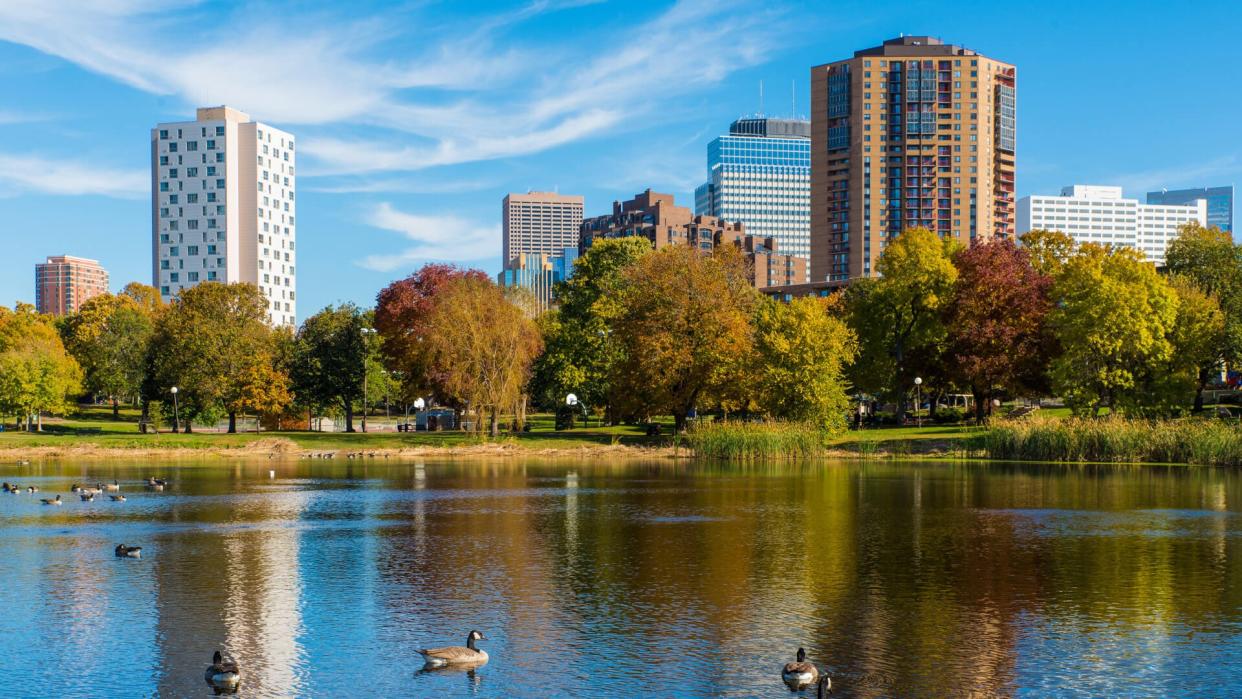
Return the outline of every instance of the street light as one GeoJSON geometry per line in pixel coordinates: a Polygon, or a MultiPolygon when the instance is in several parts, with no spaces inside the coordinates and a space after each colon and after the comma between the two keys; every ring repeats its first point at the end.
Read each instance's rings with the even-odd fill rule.
{"type": "Polygon", "coordinates": [[[914,383],[916,387],[916,404],[915,408],[916,416],[916,423],[918,427],[921,427],[921,385],[923,382],[920,377],[914,377],[914,383]]]}
{"type": "Polygon", "coordinates": [[[178,392],[178,386],[174,386],[170,388],[174,399],[174,411],[173,432],[176,433],[179,428],[179,408],[177,396],[178,392]]]}
{"type": "Polygon", "coordinates": [[[368,379],[366,349],[366,337],[377,332],[374,328],[364,328],[360,330],[363,338],[364,350],[363,368],[364,370],[364,399],[362,419],[362,432],[367,433],[367,401],[368,379]]]}

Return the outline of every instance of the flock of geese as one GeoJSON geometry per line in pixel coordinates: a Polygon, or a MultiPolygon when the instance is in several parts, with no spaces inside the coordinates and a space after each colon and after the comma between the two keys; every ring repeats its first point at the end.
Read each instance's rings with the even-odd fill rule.
{"type": "MultiPolygon", "coordinates": [[[[425,669],[454,667],[477,668],[487,663],[489,658],[487,652],[477,647],[477,642],[488,639],[480,632],[472,629],[467,636],[465,646],[450,646],[416,650],[423,657],[425,669]]],[[[815,685],[818,699],[824,699],[831,688],[831,678],[826,674],[820,673],[816,665],[808,661],[805,648],[798,648],[795,661],[786,664],[781,671],[781,679],[791,690],[798,691],[815,685]]],[[[204,679],[217,693],[235,693],[239,687],[241,676],[239,665],[233,658],[216,651],[211,665],[205,670],[204,679]]],[[[115,479],[111,484],[99,483],[92,487],[74,483],[71,489],[82,501],[91,502],[97,495],[108,492],[112,502],[126,502],[125,496],[119,493],[121,486],[115,479]]],[[[141,558],[142,547],[119,544],[113,549],[117,558],[141,558]]],[[[168,483],[165,479],[150,477],[144,482],[148,490],[162,491],[168,483]]],[[[0,485],[4,493],[19,494],[24,491],[20,486],[6,481],[0,485]]],[[[42,505],[57,506],[62,504],[61,494],[54,497],[41,499],[42,505]]],[[[24,492],[33,494],[39,492],[38,486],[28,486],[24,492]]]]}

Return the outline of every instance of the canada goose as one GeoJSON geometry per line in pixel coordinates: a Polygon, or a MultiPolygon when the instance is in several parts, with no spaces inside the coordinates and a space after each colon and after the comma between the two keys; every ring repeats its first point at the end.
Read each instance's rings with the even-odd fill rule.
{"type": "Polygon", "coordinates": [[[831,690],[831,678],[826,674],[820,676],[819,683],[818,681],[816,695],[818,699],[827,699],[828,692],[831,690]]]}
{"type": "Polygon", "coordinates": [[[103,490],[108,491],[115,492],[120,490],[119,484],[116,480],[111,484],[103,485],[103,490]]]}
{"type": "Polygon", "coordinates": [[[59,493],[54,499],[45,498],[40,500],[43,505],[53,505],[60,506],[62,503],[59,493]]]}
{"type": "Polygon", "coordinates": [[[11,494],[20,494],[20,486],[14,483],[9,485],[5,488],[5,491],[11,494]]]}
{"type": "Polygon", "coordinates": [[[162,479],[158,479],[153,477],[149,477],[146,482],[146,487],[151,490],[162,491],[166,485],[166,481],[162,479]]]}
{"type": "Polygon", "coordinates": [[[2,488],[3,492],[9,492],[11,487],[9,483],[6,481],[1,484],[0,483],[0,488],[2,488]]]}
{"type": "Polygon", "coordinates": [[[80,492],[81,491],[81,487],[79,484],[75,483],[71,486],[71,492],[75,493],[75,494],[80,492]]]}
{"type": "Polygon", "coordinates": [[[32,494],[35,493],[39,492],[40,489],[36,486],[30,486],[27,488],[27,492],[32,494]]]}
{"type": "Polygon", "coordinates": [[[454,646],[430,649],[418,649],[418,653],[423,656],[426,665],[433,667],[449,665],[480,665],[488,662],[488,654],[476,647],[476,640],[488,640],[478,630],[472,630],[468,635],[465,647],[454,646]]]}
{"type": "Polygon", "coordinates": [[[111,495],[109,500],[116,502],[125,502],[127,498],[123,495],[111,495]]]}
{"type": "Polygon", "coordinates": [[[806,661],[806,653],[804,648],[799,648],[797,652],[797,660],[786,664],[782,671],[782,680],[793,689],[801,689],[816,683],[819,676],[818,668],[812,663],[806,661]]]}
{"type": "Polygon", "coordinates": [[[92,502],[95,497],[95,493],[91,491],[85,491],[85,490],[80,493],[80,499],[85,502],[92,502]]]}
{"type": "Polygon", "coordinates": [[[129,546],[122,544],[118,544],[115,549],[115,557],[122,557],[141,558],[141,546],[129,546]]]}
{"type": "Polygon", "coordinates": [[[220,651],[215,651],[212,664],[206,669],[204,677],[206,682],[216,690],[235,691],[240,681],[240,670],[238,664],[230,657],[223,656],[220,651]]]}

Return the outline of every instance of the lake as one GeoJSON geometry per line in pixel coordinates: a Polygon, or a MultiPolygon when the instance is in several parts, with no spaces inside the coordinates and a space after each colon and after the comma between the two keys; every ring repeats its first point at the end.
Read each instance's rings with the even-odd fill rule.
{"type": "Polygon", "coordinates": [[[242,665],[241,696],[789,697],[778,672],[800,646],[834,679],[833,697],[1242,695],[1242,477],[1235,471],[1187,468],[875,462],[741,468],[671,463],[543,462],[367,461],[61,462],[0,465],[0,479],[41,488],[42,493],[0,496],[0,646],[8,696],[211,696],[202,674],[217,647],[231,652],[242,665]],[[471,628],[484,632],[491,662],[476,671],[423,671],[416,648],[462,644],[471,628]],[[70,485],[118,480],[128,502],[80,502],[70,485]],[[117,543],[143,546],[140,560],[114,558],[117,543]],[[154,475],[171,480],[164,492],[145,491],[141,480],[154,475]],[[64,495],[62,507],[40,506],[38,498],[64,495]]]}

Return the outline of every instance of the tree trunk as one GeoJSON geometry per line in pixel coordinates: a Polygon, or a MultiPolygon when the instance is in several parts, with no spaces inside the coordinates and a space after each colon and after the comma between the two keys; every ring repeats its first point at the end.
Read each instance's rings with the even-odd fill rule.
{"type": "Polygon", "coordinates": [[[36,411],[36,415],[37,429],[38,432],[42,432],[41,410],[36,411]]]}
{"type": "Polygon", "coordinates": [[[117,397],[113,396],[112,399],[112,411],[114,420],[119,418],[119,401],[117,397]]]}
{"type": "Polygon", "coordinates": [[[1203,394],[1208,381],[1209,372],[1207,367],[1200,367],[1198,374],[1198,378],[1193,407],[1193,412],[1200,413],[1204,410],[1204,399],[1203,394]]]}
{"type": "Polygon", "coordinates": [[[499,431],[498,414],[497,409],[493,407],[490,413],[489,424],[490,422],[489,432],[490,436],[494,438],[498,436],[499,431]]]}
{"type": "Polygon", "coordinates": [[[228,428],[227,433],[232,434],[236,434],[236,412],[231,410],[228,414],[228,428]]]}
{"type": "Polygon", "coordinates": [[[150,401],[144,398],[140,398],[141,410],[141,419],[144,421],[148,421],[150,417],[150,401]]]}
{"type": "Polygon", "coordinates": [[[355,432],[353,425],[353,413],[352,402],[346,401],[344,405],[346,428],[345,432],[351,433],[355,432]]]}
{"type": "Polygon", "coordinates": [[[676,435],[684,432],[687,420],[688,411],[677,411],[674,416],[675,421],[674,432],[676,435]]]}
{"type": "Polygon", "coordinates": [[[188,434],[192,433],[191,425],[191,421],[187,418],[184,422],[184,434],[188,434]]]}
{"type": "Polygon", "coordinates": [[[990,408],[990,402],[982,392],[975,390],[972,393],[975,405],[975,409],[976,423],[981,425],[986,422],[990,408]]]}

